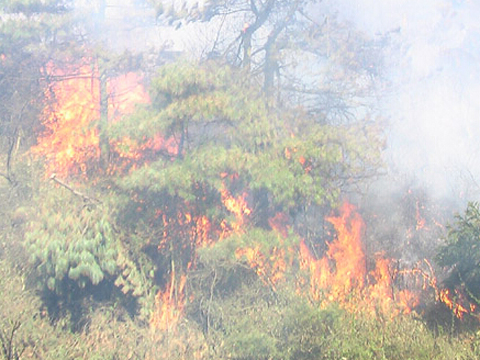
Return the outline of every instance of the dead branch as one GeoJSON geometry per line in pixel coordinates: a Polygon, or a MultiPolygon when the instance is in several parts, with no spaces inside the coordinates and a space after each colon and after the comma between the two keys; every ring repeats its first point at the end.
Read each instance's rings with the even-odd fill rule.
{"type": "Polygon", "coordinates": [[[88,202],[101,204],[102,202],[98,199],[87,196],[87,195],[76,190],[69,185],[63,181],[57,178],[55,173],[50,176],[50,180],[51,180],[62,186],[70,191],[75,195],[81,197],[84,201],[88,202]]]}

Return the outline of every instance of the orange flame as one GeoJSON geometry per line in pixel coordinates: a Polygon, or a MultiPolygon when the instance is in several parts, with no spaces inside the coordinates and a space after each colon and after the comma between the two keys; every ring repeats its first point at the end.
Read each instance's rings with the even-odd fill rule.
{"type": "Polygon", "coordinates": [[[186,276],[182,275],[179,280],[177,286],[175,282],[175,271],[172,271],[170,281],[165,288],[167,290],[158,292],[155,298],[155,309],[151,321],[152,328],[168,331],[175,330],[179,322],[183,317],[184,313],[185,299],[185,292],[186,276]]]}
{"type": "Polygon", "coordinates": [[[284,275],[287,269],[287,264],[285,250],[274,247],[267,256],[260,249],[258,245],[254,247],[250,247],[240,248],[236,250],[235,254],[238,259],[245,258],[251,267],[265,284],[270,285],[274,290],[278,282],[284,278],[284,275]]]}
{"type": "Polygon", "coordinates": [[[285,213],[279,212],[274,216],[269,219],[268,222],[271,228],[279,234],[284,238],[287,238],[289,229],[291,227],[287,224],[289,224],[289,220],[287,215],[285,213]]]}
{"type": "Polygon", "coordinates": [[[246,199],[246,193],[243,194],[236,197],[232,196],[228,190],[224,186],[224,188],[220,190],[221,196],[222,201],[226,209],[230,212],[235,215],[235,221],[231,222],[230,225],[231,228],[234,233],[239,233],[243,231],[244,225],[247,217],[251,214],[251,210],[248,206],[246,199]]]}
{"type": "MultiPolygon", "coordinates": [[[[61,177],[81,174],[86,176],[88,172],[98,171],[98,162],[101,154],[99,133],[98,126],[93,125],[101,118],[101,96],[107,97],[107,117],[110,124],[121,120],[123,116],[130,114],[134,111],[137,104],[151,102],[142,84],[142,77],[135,73],[129,73],[115,77],[107,78],[106,83],[106,94],[102,94],[98,66],[89,64],[85,58],[82,65],[68,69],[59,69],[52,65],[47,68],[48,75],[56,79],[52,84],[47,94],[49,104],[45,106],[43,123],[45,130],[37,139],[37,145],[31,149],[34,154],[46,157],[46,176],[55,173],[61,177]]],[[[110,172],[120,171],[128,165],[135,166],[134,162],[140,160],[145,150],[156,151],[163,149],[168,153],[173,155],[177,154],[177,146],[172,139],[165,140],[159,135],[140,144],[126,137],[120,140],[110,141],[111,150],[121,160],[110,172]]]]}
{"type": "Polygon", "coordinates": [[[44,125],[46,130],[38,139],[38,144],[32,149],[33,153],[46,156],[47,173],[56,173],[63,177],[71,173],[80,173],[86,171],[88,162],[99,158],[100,154],[99,147],[99,139],[97,130],[89,125],[100,116],[100,102],[99,97],[100,85],[96,70],[88,66],[81,66],[75,76],[69,76],[67,71],[63,71],[52,67],[48,70],[50,74],[62,79],[53,83],[47,95],[51,102],[51,106],[46,106],[44,125]]]}
{"type": "MultiPolygon", "coordinates": [[[[284,276],[287,266],[285,250],[275,247],[267,254],[262,251],[258,245],[251,247],[246,247],[238,248],[235,252],[237,259],[245,259],[249,265],[257,274],[263,282],[275,288],[275,284],[284,276]]],[[[245,227],[248,217],[252,212],[248,205],[246,198],[247,194],[244,193],[236,197],[232,196],[228,190],[224,188],[220,190],[222,201],[226,209],[235,216],[235,220],[227,224],[223,223],[224,232],[220,238],[220,240],[232,234],[241,234],[245,232],[245,227]]],[[[274,218],[270,219],[269,223],[274,226],[282,219],[286,219],[280,213],[274,218]]],[[[287,235],[286,228],[279,231],[287,235]]],[[[222,174],[223,179],[228,175],[222,174]]]]}
{"type": "Polygon", "coordinates": [[[453,295],[449,289],[442,289],[439,294],[439,300],[444,303],[447,307],[451,309],[455,315],[460,319],[463,319],[464,315],[474,311],[476,305],[472,304],[468,307],[473,311],[470,311],[461,304],[465,302],[465,300],[461,293],[457,290],[455,290],[453,295]]]}
{"type": "MultiPolygon", "coordinates": [[[[302,283],[309,287],[309,293],[313,300],[325,305],[336,301],[348,309],[360,308],[357,300],[362,299],[366,308],[403,313],[407,313],[418,304],[418,296],[406,290],[395,290],[393,282],[399,273],[393,269],[392,261],[378,254],[373,269],[369,271],[361,239],[364,227],[363,220],[352,205],[346,203],[342,206],[340,215],[327,218],[336,230],[337,236],[328,246],[325,256],[317,258],[303,240],[299,245],[300,266],[310,277],[302,283]]],[[[32,153],[46,157],[46,175],[53,173],[63,177],[73,174],[86,174],[96,169],[100,155],[99,132],[94,124],[101,116],[101,87],[98,67],[85,62],[74,71],[70,69],[63,70],[50,66],[47,70],[48,74],[58,79],[51,86],[47,95],[51,104],[45,107],[44,133],[39,136],[37,145],[32,148],[32,153]]],[[[224,207],[233,215],[234,220],[214,226],[207,217],[188,210],[169,224],[165,215],[159,212],[158,217],[164,220],[164,232],[160,247],[180,232],[191,240],[193,248],[207,246],[232,234],[244,233],[252,210],[248,205],[246,192],[234,197],[225,187],[219,191],[224,207]]],[[[150,102],[149,98],[141,83],[139,74],[129,73],[109,80],[106,85],[108,102],[107,115],[109,123],[120,121],[122,117],[133,112],[136,104],[150,102]]],[[[245,259],[263,281],[274,288],[284,277],[291,263],[287,259],[294,250],[274,247],[267,254],[257,246],[236,249],[236,257],[245,259]]],[[[110,141],[111,149],[120,161],[109,172],[121,171],[127,167],[136,166],[136,162],[146,162],[145,154],[162,150],[174,158],[178,153],[178,147],[173,138],[169,140],[158,135],[140,143],[128,138],[110,141]]],[[[152,323],[156,328],[168,330],[175,327],[182,315],[185,303],[185,275],[176,276],[172,269],[170,280],[163,291],[158,292],[152,323]]],[[[468,303],[459,291],[438,290],[438,298],[448,306],[460,318],[475,311],[475,305],[468,303]]],[[[269,219],[269,225],[283,239],[287,238],[289,230],[287,216],[281,212],[269,219]]],[[[300,163],[306,173],[312,171],[312,164],[294,148],[284,148],[285,159],[300,163]]],[[[424,229],[426,222],[420,211],[424,208],[416,202],[416,230],[424,229]]],[[[220,178],[235,180],[239,174],[229,175],[223,172],[220,178]]],[[[188,263],[188,269],[195,267],[195,258],[188,263]]],[[[0,61],[5,60],[5,55],[0,53],[0,61]]]]}
{"type": "Polygon", "coordinates": [[[356,289],[362,288],[364,284],[366,272],[366,264],[361,242],[360,241],[360,235],[364,225],[362,220],[359,215],[355,212],[352,205],[345,203],[342,209],[342,215],[339,217],[331,217],[326,220],[332,223],[338,232],[338,236],[333,242],[328,245],[328,249],[325,257],[317,260],[303,240],[300,245],[300,254],[302,267],[308,269],[311,274],[310,289],[314,300],[320,300],[325,292],[328,291],[328,297],[333,301],[343,300],[356,289]]]}
{"type": "Polygon", "coordinates": [[[328,246],[328,250],[323,258],[317,260],[303,240],[300,244],[301,267],[310,274],[310,294],[313,300],[319,302],[324,306],[333,302],[338,303],[345,308],[352,311],[367,310],[374,312],[380,310],[393,316],[399,313],[408,313],[418,302],[417,296],[406,290],[394,291],[393,283],[396,273],[392,268],[390,260],[384,258],[379,253],[375,263],[375,268],[368,272],[361,239],[364,223],[352,204],[345,203],[342,207],[340,216],[326,218],[334,227],[338,235],[328,246]]]}
{"type": "MultiPolygon", "coordinates": [[[[299,155],[296,159],[302,166],[306,174],[310,173],[312,169],[312,165],[310,161],[308,161],[303,155],[299,155]]],[[[298,151],[297,148],[290,148],[286,147],[284,150],[284,156],[287,160],[291,160],[292,158],[292,153],[296,153],[298,151]]],[[[291,134],[292,138],[293,137],[295,135],[291,134]]]]}

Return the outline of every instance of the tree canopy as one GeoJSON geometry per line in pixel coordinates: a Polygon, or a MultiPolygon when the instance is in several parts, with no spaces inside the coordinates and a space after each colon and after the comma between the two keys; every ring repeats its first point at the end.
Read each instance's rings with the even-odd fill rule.
{"type": "MultiPolygon", "coordinates": [[[[103,294],[110,300],[133,304],[128,310],[137,311],[159,328],[170,330],[186,312],[208,331],[235,331],[209,308],[226,296],[233,307],[242,288],[251,287],[273,300],[280,291],[293,292],[287,279],[303,278],[301,261],[313,250],[320,252],[308,259],[319,262],[334,236],[322,218],[340,204],[344,193],[378,175],[383,145],[382,129],[371,116],[368,102],[374,75],[361,60],[366,53],[353,46],[371,46],[362,36],[338,25],[334,20],[313,21],[307,14],[314,1],[270,1],[262,2],[207,2],[200,17],[192,16],[194,9],[164,13],[159,20],[193,22],[209,20],[208,26],[220,26],[210,54],[191,60],[179,60],[157,66],[154,77],[131,75],[144,65],[141,55],[134,60],[128,53],[118,54],[99,50],[87,25],[74,26],[68,6],[11,8],[25,13],[23,21],[41,10],[57,15],[59,28],[50,27],[45,30],[51,38],[44,52],[34,51],[40,58],[36,77],[45,83],[37,89],[48,99],[41,99],[38,110],[47,114],[40,130],[36,130],[38,146],[32,147],[40,168],[45,159],[45,173],[35,172],[32,210],[28,215],[24,245],[46,293],[72,309],[72,293],[84,296],[103,294]],[[222,28],[234,13],[237,21],[246,22],[240,30],[222,28]],[[135,89],[145,82],[149,95],[135,89]],[[84,47],[74,44],[77,38],[84,47]]],[[[270,351],[269,339],[258,333],[256,338],[270,351]]]]}
{"type": "MultiPolygon", "coordinates": [[[[480,214],[478,204],[471,204],[449,229],[445,245],[438,252],[437,263],[449,270],[444,289],[438,289],[431,264],[428,270],[403,268],[401,262],[388,259],[387,248],[403,235],[415,249],[416,241],[436,220],[426,217],[418,195],[408,188],[409,197],[398,201],[397,217],[404,217],[405,231],[365,242],[365,222],[355,206],[344,200],[355,190],[368,186],[382,171],[383,125],[376,119],[375,91],[381,80],[382,56],[376,52],[379,42],[340,22],[324,2],[314,0],[132,1],[129,9],[142,10],[129,15],[121,2],[40,0],[11,0],[1,2],[0,21],[0,171],[0,199],[5,206],[0,210],[0,273],[4,273],[3,250],[9,248],[22,275],[18,285],[31,288],[40,302],[38,322],[48,313],[50,321],[81,334],[99,326],[92,319],[101,320],[102,336],[89,340],[102,348],[106,327],[118,345],[117,329],[134,330],[136,337],[110,357],[169,358],[292,359],[389,357],[397,352],[412,358],[430,358],[436,338],[423,356],[416,343],[387,342],[382,331],[422,334],[428,330],[413,323],[391,322],[398,314],[406,315],[419,304],[419,295],[408,290],[408,281],[446,304],[456,295],[460,302],[455,311],[466,311],[464,298],[478,306],[480,214]],[[149,3],[156,8],[156,24],[194,36],[195,29],[204,29],[201,55],[183,48],[183,54],[173,59],[161,51],[129,53],[120,42],[109,46],[116,27],[108,16],[122,14],[123,32],[145,21],[149,3]],[[18,188],[23,197],[10,195],[11,188],[18,188]],[[139,346],[149,335],[156,340],[146,345],[139,346]],[[154,332],[143,333],[149,323],[154,332]]],[[[380,217],[372,207],[370,223],[384,224],[394,211],[380,217]]],[[[0,346],[7,343],[0,320],[0,346]]],[[[0,277],[1,289],[12,285],[0,277]]]]}
{"type": "Polygon", "coordinates": [[[245,0],[239,1],[185,1],[151,0],[157,10],[157,17],[164,23],[180,25],[194,23],[201,23],[215,35],[199,41],[204,42],[203,57],[221,59],[232,65],[243,68],[253,80],[259,83],[270,102],[287,103],[294,107],[301,104],[305,110],[316,114],[318,120],[333,122],[357,121],[372,109],[373,88],[380,80],[382,58],[378,51],[379,44],[385,39],[368,39],[359,32],[340,22],[317,0],[286,1],[280,0],[256,1],[245,0]]]}

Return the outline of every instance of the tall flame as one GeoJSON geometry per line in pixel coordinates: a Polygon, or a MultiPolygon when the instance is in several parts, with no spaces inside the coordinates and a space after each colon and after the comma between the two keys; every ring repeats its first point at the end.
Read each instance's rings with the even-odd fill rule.
{"type": "MultiPolygon", "coordinates": [[[[86,175],[89,171],[98,170],[98,163],[101,153],[99,132],[97,123],[102,115],[101,103],[103,95],[108,101],[106,110],[108,122],[112,123],[133,112],[136,104],[150,102],[149,98],[141,83],[141,76],[135,73],[131,73],[106,79],[106,94],[101,94],[101,85],[99,71],[97,66],[88,64],[89,60],[83,59],[86,64],[64,70],[57,68],[53,65],[49,66],[46,71],[49,77],[56,79],[51,85],[47,93],[48,104],[45,106],[43,123],[45,130],[37,139],[37,145],[31,150],[34,154],[44,156],[46,160],[46,174],[56,173],[59,177],[65,177],[71,174],[81,174],[86,175]]],[[[124,142],[120,141],[112,142],[112,146],[123,159],[137,159],[140,148],[133,142],[125,138],[124,142]]],[[[147,145],[151,147],[160,146],[161,139],[147,145]]]]}
{"type": "MultiPolygon", "coordinates": [[[[307,275],[299,280],[299,292],[308,293],[311,299],[323,306],[335,302],[352,311],[365,310],[388,312],[392,314],[407,313],[418,304],[418,296],[409,291],[396,289],[393,282],[400,273],[392,261],[381,254],[375,254],[374,263],[368,264],[362,241],[365,224],[353,205],[346,203],[340,208],[340,215],[326,218],[335,228],[336,238],[327,245],[327,250],[322,257],[315,256],[304,240],[292,248],[279,247],[263,250],[257,245],[237,249],[235,255],[240,259],[244,259],[263,281],[274,289],[285,278],[285,274],[294,264],[290,259],[297,256],[301,267],[307,275]]],[[[133,112],[136,104],[150,102],[149,98],[142,85],[141,76],[131,73],[111,78],[102,86],[98,67],[87,60],[75,69],[60,69],[50,66],[47,70],[48,75],[55,78],[47,94],[49,102],[44,111],[44,132],[38,138],[38,142],[31,152],[45,157],[47,177],[54,172],[61,178],[75,173],[85,175],[97,169],[101,153],[98,123],[103,111],[107,112],[108,123],[112,123],[133,112]],[[102,97],[107,99],[106,110],[102,108],[102,97]]],[[[249,207],[246,193],[233,196],[224,185],[220,192],[222,203],[233,219],[214,226],[208,217],[197,214],[185,204],[185,212],[170,220],[159,210],[156,216],[163,221],[164,234],[158,246],[162,246],[179,234],[190,241],[193,250],[203,246],[208,246],[233,234],[245,234],[253,210],[249,207]]],[[[173,329],[183,316],[186,299],[185,295],[186,271],[195,267],[195,253],[181,275],[172,267],[169,281],[157,294],[152,323],[154,327],[165,330],[173,329]]],[[[159,134],[141,144],[131,139],[110,140],[109,145],[117,160],[110,172],[119,171],[145,161],[147,152],[164,151],[173,157],[179,152],[174,139],[165,139],[159,134]]],[[[460,318],[475,311],[474,305],[470,305],[460,291],[454,292],[447,289],[439,290],[433,284],[439,300],[446,304],[460,318]]],[[[287,238],[289,233],[288,216],[279,212],[268,221],[281,242],[287,238]]],[[[307,175],[311,170],[311,164],[294,148],[285,148],[285,159],[299,162],[307,175]]],[[[422,214],[424,208],[416,202],[416,230],[426,230],[426,221],[422,214]]],[[[229,175],[223,172],[220,176],[224,182],[229,175]]],[[[235,174],[230,176],[232,181],[239,177],[235,174]]]]}
{"type": "Polygon", "coordinates": [[[47,95],[51,103],[45,109],[45,119],[43,123],[45,127],[45,133],[39,137],[37,146],[32,149],[33,153],[44,155],[46,159],[47,173],[56,173],[62,177],[72,173],[86,172],[88,162],[100,156],[98,134],[96,129],[89,125],[100,116],[100,104],[99,97],[100,85],[96,70],[88,66],[81,66],[74,76],[69,76],[69,72],[58,69],[49,68],[49,74],[61,79],[53,83],[47,95]]]}
{"type": "Polygon", "coordinates": [[[185,293],[186,275],[181,275],[177,285],[176,280],[176,275],[175,270],[171,270],[171,277],[169,283],[165,286],[165,290],[158,292],[155,298],[155,309],[151,319],[151,325],[156,329],[167,331],[174,331],[184,314],[185,298],[185,293]]]}
{"type": "Polygon", "coordinates": [[[303,240],[300,244],[300,251],[301,265],[310,275],[309,287],[311,296],[314,301],[320,302],[322,306],[335,302],[352,311],[368,311],[375,312],[380,311],[394,315],[400,313],[408,313],[417,304],[418,300],[414,294],[406,290],[394,291],[393,283],[396,273],[392,268],[391,261],[378,254],[373,270],[368,271],[361,238],[364,227],[364,223],[360,215],[355,211],[355,207],[346,202],[342,207],[340,215],[326,218],[334,227],[337,234],[336,238],[328,245],[328,249],[324,257],[317,259],[303,240]]]}

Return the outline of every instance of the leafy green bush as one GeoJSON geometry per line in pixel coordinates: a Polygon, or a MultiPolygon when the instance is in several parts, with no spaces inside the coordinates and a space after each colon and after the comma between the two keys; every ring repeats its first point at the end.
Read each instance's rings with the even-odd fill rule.
{"type": "Polygon", "coordinates": [[[480,208],[478,203],[469,203],[463,215],[460,214],[456,215],[454,223],[448,226],[448,232],[445,245],[439,248],[436,258],[438,264],[449,269],[449,276],[445,279],[445,284],[450,290],[461,289],[471,302],[476,304],[480,304],[480,267],[480,208]]]}
{"type": "Polygon", "coordinates": [[[115,227],[115,216],[112,203],[116,200],[113,196],[104,199],[104,203],[87,201],[65,189],[47,186],[39,191],[35,200],[37,207],[36,213],[31,214],[25,235],[25,247],[40,282],[44,288],[47,301],[52,301],[51,309],[59,312],[60,300],[68,310],[80,311],[81,299],[86,296],[93,295],[99,299],[124,302],[126,304],[134,304],[136,298],[143,301],[151,294],[152,283],[148,281],[149,274],[153,277],[150,264],[142,254],[142,244],[137,244],[134,236],[128,237],[115,227]]]}

